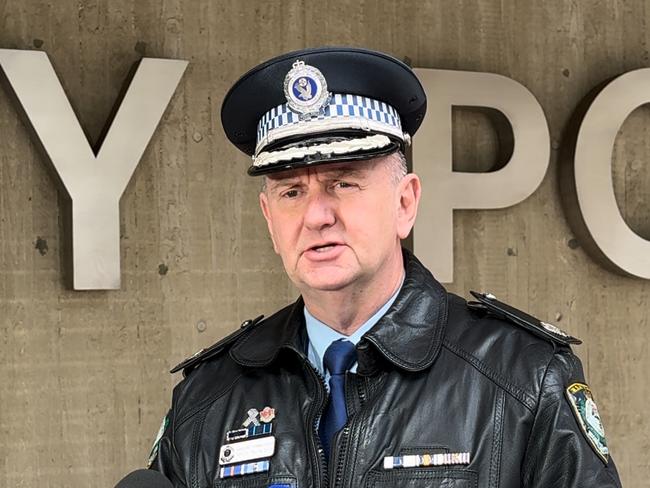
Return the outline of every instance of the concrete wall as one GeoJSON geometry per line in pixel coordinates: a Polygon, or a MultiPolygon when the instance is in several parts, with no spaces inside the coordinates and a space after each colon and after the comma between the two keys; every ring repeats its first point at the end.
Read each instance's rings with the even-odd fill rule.
{"type": "MultiPolygon", "coordinates": [[[[514,78],[532,90],[547,113],[553,144],[551,167],[541,188],[525,202],[506,210],[456,212],[456,280],[449,289],[467,296],[467,289],[486,289],[586,340],[578,350],[601,408],[611,448],[626,486],[649,486],[650,473],[647,411],[650,329],[648,314],[650,282],[614,275],[587,256],[569,228],[561,204],[558,182],[558,151],[563,130],[579,101],[596,85],[622,72],[648,66],[649,12],[643,0],[587,2],[547,1],[262,1],[36,1],[0,0],[0,47],[46,50],[91,141],[97,141],[131,66],[143,56],[187,59],[191,63],[152,141],[121,200],[122,290],[105,292],[72,292],[63,285],[65,202],[6,89],[0,89],[0,460],[0,487],[112,486],[125,473],[145,464],[152,439],[167,408],[174,380],[166,371],[179,360],[227,333],[248,317],[271,312],[295,296],[272,249],[256,205],[259,182],[245,176],[246,158],[226,143],[217,114],[227,87],[248,68],[283,51],[326,44],[358,45],[386,51],[417,66],[495,72],[514,78]]],[[[639,108],[623,126],[613,154],[616,189],[621,211],[636,231],[650,239],[650,114],[639,108]]],[[[501,152],[488,121],[480,113],[457,112],[455,153],[467,169],[488,170],[501,152]]]]}

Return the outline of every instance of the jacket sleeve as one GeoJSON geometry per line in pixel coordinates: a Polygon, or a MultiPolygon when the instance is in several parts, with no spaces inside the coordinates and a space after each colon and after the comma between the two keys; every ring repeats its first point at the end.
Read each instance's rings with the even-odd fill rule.
{"type": "Polygon", "coordinates": [[[175,412],[173,407],[164,419],[161,428],[161,433],[155,442],[150,455],[149,468],[160,472],[171,481],[174,488],[187,488],[183,467],[175,447],[174,440],[174,428],[175,420],[174,416],[175,412]]]}
{"type": "Polygon", "coordinates": [[[526,488],[581,488],[621,488],[620,480],[614,463],[610,456],[601,457],[587,439],[567,394],[567,387],[574,383],[585,383],[582,367],[579,359],[567,348],[560,348],[554,355],[548,366],[543,380],[537,409],[522,468],[522,485],[526,488]]]}

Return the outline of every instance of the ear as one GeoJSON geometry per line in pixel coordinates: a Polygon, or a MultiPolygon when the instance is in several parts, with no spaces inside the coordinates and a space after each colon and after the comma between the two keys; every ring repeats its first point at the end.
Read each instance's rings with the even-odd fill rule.
{"type": "Polygon", "coordinates": [[[411,173],[405,176],[398,184],[397,193],[399,198],[398,205],[397,233],[400,239],[405,239],[409,234],[415,222],[421,193],[421,184],[418,176],[411,173]]]}
{"type": "Polygon", "coordinates": [[[265,192],[260,192],[259,197],[259,203],[264,217],[266,221],[268,230],[273,244],[274,251],[279,255],[279,251],[275,241],[274,236],[272,220],[271,214],[269,206],[268,198],[265,192]]]}

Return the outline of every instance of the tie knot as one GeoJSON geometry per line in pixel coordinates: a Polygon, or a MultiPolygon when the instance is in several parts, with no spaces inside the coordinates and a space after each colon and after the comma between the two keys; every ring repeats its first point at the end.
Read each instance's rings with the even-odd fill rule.
{"type": "Polygon", "coordinates": [[[344,339],[340,339],[331,343],[326,351],[323,359],[325,368],[329,371],[330,375],[340,375],[349,370],[356,361],[356,350],[354,344],[344,339]]]}

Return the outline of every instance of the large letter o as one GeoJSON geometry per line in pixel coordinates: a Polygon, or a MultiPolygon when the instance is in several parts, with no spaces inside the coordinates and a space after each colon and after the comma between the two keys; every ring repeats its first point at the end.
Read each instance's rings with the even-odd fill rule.
{"type": "Polygon", "coordinates": [[[616,202],[611,165],[612,153],[616,137],[620,128],[630,113],[641,105],[650,103],[650,69],[638,69],[624,74],[609,83],[596,97],[586,113],[579,129],[575,149],[575,186],[576,194],[584,222],[595,244],[610,262],[622,272],[646,279],[650,279],[650,242],[637,235],[626,223],[616,202]]]}

